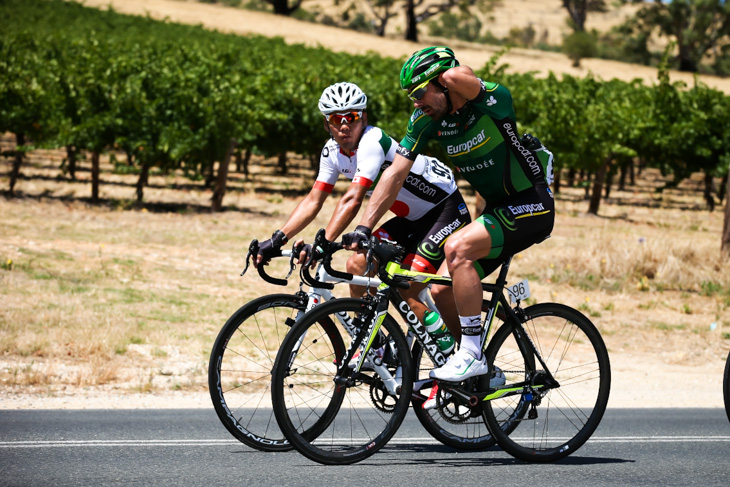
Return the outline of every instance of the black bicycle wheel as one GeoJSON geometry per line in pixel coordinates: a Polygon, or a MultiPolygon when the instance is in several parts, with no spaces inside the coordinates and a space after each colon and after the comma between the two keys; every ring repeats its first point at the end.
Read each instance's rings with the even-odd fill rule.
{"type": "Polygon", "coordinates": [[[303,297],[287,294],[274,294],[253,300],[242,307],[231,316],[220,331],[211,353],[208,372],[209,390],[215,411],[223,424],[234,437],[250,447],[264,451],[285,451],[293,448],[286,439],[276,423],[271,405],[270,385],[272,368],[281,342],[293,323],[298,313],[304,310],[306,303],[303,297]]]}
{"type": "Polygon", "coordinates": [[[724,374],[723,384],[724,402],[727,416],[730,422],[730,355],[729,353],[726,363],[724,374]]]}
{"type": "Polygon", "coordinates": [[[459,404],[452,399],[441,401],[436,408],[424,410],[423,405],[430,395],[433,385],[433,380],[429,378],[429,373],[434,367],[434,365],[417,340],[412,347],[412,354],[414,361],[414,373],[416,377],[413,388],[412,407],[419,421],[429,434],[445,445],[458,450],[469,451],[484,450],[495,445],[496,441],[487,428],[482,415],[482,406],[471,407],[467,404],[459,404]]]}
{"type": "Polygon", "coordinates": [[[590,320],[574,309],[559,304],[549,303],[532,306],[525,310],[526,320],[523,326],[530,338],[523,336],[521,329],[508,322],[498,330],[490,342],[486,352],[488,362],[500,368],[506,376],[506,383],[500,391],[512,390],[512,395],[507,394],[487,401],[484,408],[485,421],[501,447],[515,457],[528,462],[550,462],[563,458],[574,452],[588,440],[599,424],[607,405],[611,381],[609,357],[600,334],[590,320]],[[545,374],[535,356],[529,352],[526,343],[530,339],[560,387],[543,387],[545,374]],[[533,387],[523,386],[526,381],[533,387]]]}
{"type": "MultiPolygon", "coordinates": [[[[396,432],[408,410],[412,389],[412,364],[406,339],[397,323],[387,314],[372,349],[385,351],[382,359],[376,359],[401,386],[390,393],[385,383],[389,376],[383,377],[367,365],[347,384],[335,384],[338,364],[344,357],[335,352],[326,340],[322,341],[323,327],[341,320],[355,320],[365,309],[367,302],[360,299],[339,299],[314,308],[300,319],[283,341],[274,366],[272,381],[272,401],[277,421],[284,435],[296,449],[310,459],[323,464],[351,464],[365,459],[383,447],[396,432]]],[[[342,334],[347,348],[351,346],[352,338],[344,330],[342,334]]]]}

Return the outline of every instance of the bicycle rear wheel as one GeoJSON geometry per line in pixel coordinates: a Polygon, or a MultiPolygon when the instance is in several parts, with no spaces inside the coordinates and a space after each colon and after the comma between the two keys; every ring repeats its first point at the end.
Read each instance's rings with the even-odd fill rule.
{"type": "Polygon", "coordinates": [[[495,445],[496,441],[487,428],[482,415],[482,406],[472,407],[464,405],[458,405],[452,401],[447,401],[439,407],[428,410],[423,410],[423,404],[429,397],[433,384],[433,380],[429,378],[429,373],[434,367],[427,353],[423,351],[422,347],[419,342],[415,342],[412,348],[415,377],[412,401],[413,410],[422,426],[436,439],[445,445],[455,449],[466,451],[474,451],[487,449],[495,445]]]}
{"type": "Polygon", "coordinates": [[[271,394],[270,390],[271,372],[281,342],[293,323],[298,313],[304,310],[306,303],[303,297],[289,294],[272,294],[251,301],[235,312],[228,320],[219,333],[211,352],[208,374],[209,390],[216,413],[227,430],[237,439],[250,447],[264,451],[285,451],[293,448],[286,439],[276,423],[271,405],[271,394]]]}
{"type": "Polygon", "coordinates": [[[550,462],[566,457],[583,445],[595,431],[605,411],[610,391],[610,366],[608,354],[600,334],[590,320],[574,309],[559,304],[550,303],[531,306],[524,311],[527,319],[523,325],[528,337],[522,333],[522,328],[509,321],[497,331],[487,347],[487,362],[502,369],[507,381],[498,391],[512,391],[500,397],[495,397],[485,403],[484,412],[485,421],[501,447],[515,457],[528,462],[550,462]],[[530,339],[538,351],[555,380],[559,383],[559,387],[543,387],[545,375],[541,365],[528,346],[530,339]]]}
{"type": "MultiPolygon", "coordinates": [[[[322,337],[324,327],[339,320],[356,320],[366,309],[367,301],[359,299],[339,299],[314,308],[300,319],[283,341],[275,363],[272,378],[272,402],[277,420],[284,435],[297,450],[312,460],[324,464],[351,464],[365,459],[383,447],[396,432],[408,410],[412,388],[412,365],[407,342],[399,325],[387,314],[372,349],[383,347],[382,365],[390,373],[383,378],[371,367],[364,367],[354,379],[346,384],[336,384],[337,369],[345,354],[337,354],[322,337]],[[384,382],[389,376],[400,378],[401,386],[397,391],[389,392],[384,382]]],[[[346,347],[350,347],[352,339],[347,333],[342,333],[346,347]]]]}

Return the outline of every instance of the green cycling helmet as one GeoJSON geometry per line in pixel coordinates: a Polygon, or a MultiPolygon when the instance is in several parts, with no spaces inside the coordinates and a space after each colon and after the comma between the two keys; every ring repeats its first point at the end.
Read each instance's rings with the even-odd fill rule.
{"type": "Polygon", "coordinates": [[[453,50],[444,46],[436,46],[423,49],[414,53],[405,63],[402,68],[400,74],[400,84],[401,88],[410,92],[413,88],[418,86],[437,77],[441,73],[460,64],[455,57],[453,50]]]}

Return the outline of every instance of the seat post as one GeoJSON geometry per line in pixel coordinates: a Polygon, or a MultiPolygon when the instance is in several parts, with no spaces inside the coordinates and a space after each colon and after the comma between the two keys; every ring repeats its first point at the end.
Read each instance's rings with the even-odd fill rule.
{"type": "Polygon", "coordinates": [[[507,282],[506,278],[510,267],[513,256],[512,254],[504,259],[502,264],[496,281],[496,285],[500,287],[505,287],[507,282]]]}

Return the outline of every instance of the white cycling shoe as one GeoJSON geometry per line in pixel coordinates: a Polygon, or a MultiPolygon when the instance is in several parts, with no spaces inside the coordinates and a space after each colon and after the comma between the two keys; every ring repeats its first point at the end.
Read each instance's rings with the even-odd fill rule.
{"type": "Polygon", "coordinates": [[[479,360],[469,351],[465,348],[460,348],[444,365],[431,371],[429,375],[432,378],[443,381],[452,382],[460,382],[472,377],[488,373],[488,367],[484,356],[479,360]]]}

